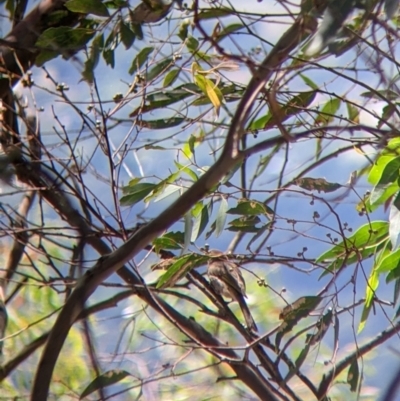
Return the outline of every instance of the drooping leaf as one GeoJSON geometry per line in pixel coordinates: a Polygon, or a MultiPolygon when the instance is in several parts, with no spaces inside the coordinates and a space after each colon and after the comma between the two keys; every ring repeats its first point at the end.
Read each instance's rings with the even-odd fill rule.
{"type": "Polygon", "coordinates": [[[122,43],[123,43],[126,49],[130,49],[135,40],[136,36],[134,32],[130,29],[129,25],[126,23],[121,19],[119,23],[119,31],[122,43]]]}
{"type": "Polygon", "coordinates": [[[215,84],[215,83],[201,74],[194,73],[194,83],[196,84],[212,103],[218,113],[220,107],[224,99],[222,93],[219,88],[215,84]]]}
{"type": "Polygon", "coordinates": [[[130,375],[130,373],[124,370],[119,370],[111,370],[104,373],[94,379],[85,389],[80,395],[80,399],[84,398],[96,391],[105,387],[115,384],[119,382],[130,375]]]}
{"type": "Polygon", "coordinates": [[[311,334],[307,334],[306,340],[306,344],[307,343],[311,345],[314,345],[321,341],[325,335],[329,328],[332,322],[333,313],[331,309],[329,309],[318,321],[316,325],[316,331],[318,332],[311,334]]]}
{"type": "Polygon", "coordinates": [[[374,267],[371,273],[366,286],[366,293],[364,306],[359,324],[357,334],[361,333],[364,328],[371,309],[372,307],[375,296],[375,292],[379,285],[379,274],[374,267]]]}
{"type": "Polygon", "coordinates": [[[392,204],[390,208],[389,220],[390,224],[389,230],[389,234],[393,249],[396,249],[399,243],[400,233],[400,192],[399,192],[394,199],[392,204]]]}
{"type": "Polygon", "coordinates": [[[202,233],[206,227],[209,221],[209,217],[208,208],[206,204],[199,209],[193,211],[194,221],[191,240],[193,242],[195,242],[199,237],[202,233]]]}
{"type": "Polygon", "coordinates": [[[215,224],[215,236],[218,238],[224,229],[227,217],[228,203],[225,197],[221,196],[220,201],[220,205],[216,219],[215,224]]]}
{"type": "Polygon", "coordinates": [[[355,357],[352,362],[349,368],[347,378],[347,382],[350,386],[350,388],[351,392],[355,392],[359,390],[360,372],[359,373],[358,361],[356,357],[355,357]]]}
{"type": "Polygon", "coordinates": [[[85,66],[83,72],[82,70],[82,75],[83,79],[90,83],[92,83],[94,79],[94,71],[99,61],[100,57],[100,53],[104,45],[104,39],[103,35],[99,35],[92,41],[88,59],[85,62],[85,66]]]}

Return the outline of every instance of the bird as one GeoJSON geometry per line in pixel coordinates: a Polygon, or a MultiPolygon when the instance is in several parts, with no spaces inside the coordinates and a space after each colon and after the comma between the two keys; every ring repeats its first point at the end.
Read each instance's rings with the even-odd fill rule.
{"type": "Polygon", "coordinates": [[[247,327],[252,330],[257,331],[257,326],[245,301],[246,295],[246,285],[239,266],[235,263],[229,260],[221,251],[215,250],[210,250],[207,254],[212,257],[208,261],[208,267],[207,272],[210,283],[216,293],[225,297],[230,298],[234,301],[238,302],[246,322],[247,327]]]}

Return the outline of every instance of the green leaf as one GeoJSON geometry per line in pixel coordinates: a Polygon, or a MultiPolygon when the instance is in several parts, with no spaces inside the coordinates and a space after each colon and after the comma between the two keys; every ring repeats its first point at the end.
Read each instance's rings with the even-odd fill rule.
{"type": "Polygon", "coordinates": [[[171,67],[174,65],[174,60],[171,58],[164,60],[155,65],[152,69],[150,69],[146,75],[146,81],[151,82],[161,74],[165,72],[171,67]]]}
{"type": "Polygon", "coordinates": [[[354,249],[360,251],[361,249],[372,248],[383,241],[388,236],[389,224],[385,221],[373,221],[362,226],[351,236],[322,254],[317,258],[316,263],[320,263],[341,257],[346,253],[346,250],[352,251],[354,249]]]}
{"type": "Polygon", "coordinates": [[[178,102],[188,97],[193,96],[196,92],[200,92],[198,87],[194,84],[184,84],[170,91],[157,92],[147,96],[146,99],[147,104],[139,106],[130,114],[130,118],[159,108],[165,108],[165,107],[178,102]]]}
{"type": "Polygon", "coordinates": [[[399,241],[400,233],[400,192],[399,192],[393,201],[393,202],[390,208],[389,219],[390,225],[389,230],[389,234],[393,249],[397,247],[399,241]]]}
{"type": "Polygon", "coordinates": [[[225,197],[221,196],[220,201],[220,205],[216,219],[215,224],[215,236],[218,238],[224,229],[227,217],[228,203],[225,197]]]}
{"type": "Polygon", "coordinates": [[[179,171],[183,172],[189,176],[194,182],[198,180],[198,177],[196,173],[188,167],[183,165],[178,162],[174,161],[175,165],[178,167],[179,171]]]}
{"type": "Polygon", "coordinates": [[[299,74],[301,78],[302,78],[306,85],[307,85],[313,89],[314,91],[318,91],[319,90],[319,86],[313,81],[308,77],[302,74],[299,74]]]}
{"type": "Polygon", "coordinates": [[[220,7],[222,8],[215,8],[207,10],[204,9],[198,13],[198,18],[199,20],[206,19],[210,19],[217,18],[234,15],[235,13],[232,9],[226,8],[220,7]]]}
{"type": "Polygon", "coordinates": [[[283,320],[283,323],[280,325],[279,330],[276,336],[276,346],[279,350],[279,345],[281,340],[285,334],[291,331],[300,320],[306,317],[318,306],[322,299],[322,297],[318,296],[305,296],[300,298],[291,304],[285,307],[279,315],[279,319],[283,320]]]}
{"type": "Polygon", "coordinates": [[[227,213],[230,214],[247,215],[249,216],[254,215],[269,215],[274,214],[272,210],[261,202],[255,200],[243,199],[239,199],[238,203],[235,207],[228,210],[227,213]]]}
{"type": "Polygon", "coordinates": [[[186,46],[191,53],[195,53],[199,47],[199,43],[197,39],[196,39],[191,35],[187,37],[186,42],[185,41],[186,46]]]}
{"type": "Polygon", "coordinates": [[[350,384],[350,388],[351,392],[355,392],[359,390],[359,384],[360,376],[359,372],[358,361],[356,357],[355,357],[352,362],[349,368],[347,378],[347,383],[350,384]]]}
{"type": "Polygon", "coordinates": [[[206,263],[208,259],[206,256],[194,254],[189,254],[178,258],[159,279],[157,283],[157,288],[165,288],[174,286],[175,284],[191,270],[196,267],[200,266],[206,263]]]}
{"type": "Polygon", "coordinates": [[[258,216],[243,216],[228,223],[229,227],[228,228],[229,231],[240,232],[257,232],[261,229],[255,226],[262,221],[260,219],[258,216]]]}
{"type": "Polygon", "coordinates": [[[321,341],[325,335],[329,328],[332,322],[332,320],[333,314],[331,309],[330,309],[319,319],[316,325],[317,332],[312,334],[307,334],[306,341],[306,343],[311,345],[315,345],[321,341]]]}
{"type": "Polygon", "coordinates": [[[101,48],[104,46],[104,39],[103,35],[99,35],[92,41],[88,59],[85,62],[85,66],[83,72],[82,70],[82,75],[83,79],[90,83],[92,83],[94,79],[94,70],[97,66],[99,61],[101,48]]]}
{"type": "Polygon", "coordinates": [[[388,272],[396,268],[400,267],[400,249],[397,249],[396,251],[389,254],[388,256],[384,257],[376,267],[376,271],[377,273],[381,273],[388,272]]]}
{"type": "Polygon", "coordinates": [[[201,212],[193,216],[195,217],[192,231],[191,242],[195,242],[199,237],[202,233],[206,227],[209,221],[209,218],[208,209],[207,205],[205,205],[201,208],[201,212]]]}
{"type": "Polygon", "coordinates": [[[194,74],[194,81],[195,83],[207,97],[211,102],[217,111],[217,113],[224,99],[222,93],[213,81],[200,74],[194,74]]]}
{"type": "Polygon", "coordinates": [[[185,118],[175,117],[171,117],[173,118],[165,118],[157,120],[141,120],[137,122],[137,125],[141,127],[141,128],[154,129],[162,129],[169,128],[177,126],[181,124],[185,121],[185,118]]]}
{"type": "Polygon", "coordinates": [[[321,277],[332,272],[336,272],[342,268],[356,262],[359,262],[376,254],[376,253],[385,243],[388,238],[389,223],[382,221],[374,221],[361,227],[350,237],[325,252],[317,258],[316,263],[323,263],[330,262],[321,275],[321,277]]]}
{"type": "Polygon", "coordinates": [[[80,396],[80,400],[86,397],[92,393],[100,389],[117,383],[125,378],[131,374],[124,370],[110,370],[95,378],[85,389],[80,396]]]}
{"type": "Polygon", "coordinates": [[[153,244],[157,253],[161,250],[164,249],[181,249],[184,242],[184,234],[180,231],[176,231],[178,232],[169,232],[160,237],[156,238],[153,242],[153,244]]]}
{"type": "Polygon", "coordinates": [[[132,75],[138,71],[145,63],[148,59],[149,55],[154,51],[154,47],[145,47],[138,53],[132,62],[131,66],[129,70],[129,74],[132,75]]]}
{"type": "Polygon", "coordinates": [[[378,287],[379,283],[379,273],[374,269],[373,269],[367,283],[366,290],[365,302],[361,317],[359,326],[356,334],[360,334],[365,327],[366,322],[373,304],[373,301],[375,296],[375,292],[378,287]]]}
{"type": "Polygon", "coordinates": [[[127,24],[121,19],[119,23],[119,31],[121,38],[121,40],[125,47],[127,49],[131,48],[132,44],[134,43],[135,37],[136,37],[134,33],[130,28],[128,24],[127,24]]]}
{"type": "Polygon", "coordinates": [[[99,0],[68,0],[65,4],[66,8],[73,12],[85,14],[92,14],[103,17],[108,17],[109,13],[107,7],[99,0]]]}
{"type": "Polygon", "coordinates": [[[218,42],[220,41],[230,34],[237,31],[243,29],[245,26],[243,24],[239,23],[234,23],[230,25],[229,25],[221,30],[221,31],[216,38],[217,43],[218,42]]]}
{"type": "Polygon", "coordinates": [[[91,38],[95,35],[96,31],[92,29],[80,28],[74,28],[63,26],[62,27],[50,28],[46,30],[41,34],[36,42],[37,47],[60,52],[60,53],[66,50],[76,50],[84,47],[91,38]]]}
{"type": "Polygon", "coordinates": [[[139,184],[129,185],[123,188],[123,191],[126,195],[121,198],[120,202],[122,206],[131,206],[141,201],[153,191],[157,186],[156,184],[148,183],[137,183],[139,184]]]}
{"type": "Polygon", "coordinates": [[[315,119],[315,123],[318,125],[322,125],[324,126],[328,124],[333,121],[336,116],[336,114],[339,109],[341,104],[341,100],[337,98],[335,98],[328,101],[327,101],[318,114],[317,118],[315,119]]]}
{"type": "Polygon", "coordinates": [[[354,123],[357,124],[361,123],[360,122],[360,116],[359,109],[350,103],[348,102],[346,102],[347,109],[348,115],[348,119],[354,123]]]}
{"type": "Polygon", "coordinates": [[[293,184],[310,191],[318,191],[318,193],[322,192],[329,193],[337,190],[338,189],[342,188],[342,185],[335,183],[331,183],[327,182],[324,178],[319,178],[315,179],[310,177],[306,177],[302,178],[299,178],[294,181],[293,184]]]}
{"type": "Polygon", "coordinates": [[[165,76],[163,84],[163,87],[167,87],[175,82],[179,75],[181,70],[179,69],[174,69],[170,71],[169,71],[167,75],[165,76]]]}
{"type": "Polygon", "coordinates": [[[395,155],[389,154],[382,154],[376,161],[372,167],[370,171],[368,176],[368,180],[371,184],[376,185],[378,184],[380,179],[382,176],[384,170],[389,163],[393,160],[397,158],[395,155]]]}
{"type": "MultiPolygon", "coordinates": [[[[291,117],[298,114],[306,109],[314,100],[316,96],[317,92],[315,91],[308,91],[306,92],[301,92],[297,95],[291,98],[286,104],[282,105],[280,111],[279,122],[281,123],[285,121],[291,117]]],[[[276,119],[270,110],[266,115],[254,121],[249,125],[248,130],[261,130],[270,128],[276,125],[277,123],[276,119]]]]}
{"type": "Polygon", "coordinates": [[[378,181],[376,185],[385,185],[391,183],[395,181],[399,178],[400,160],[400,156],[389,161],[383,168],[381,176],[378,181]]]}

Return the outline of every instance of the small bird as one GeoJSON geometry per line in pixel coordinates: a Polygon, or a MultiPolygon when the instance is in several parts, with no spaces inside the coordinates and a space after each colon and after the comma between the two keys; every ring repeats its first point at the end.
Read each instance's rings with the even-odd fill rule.
{"type": "Polygon", "coordinates": [[[216,293],[238,302],[245,319],[247,327],[252,330],[257,331],[257,327],[244,298],[246,298],[246,291],[245,282],[238,265],[230,261],[224,256],[222,252],[215,250],[211,250],[207,254],[212,257],[208,262],[208,271],[207,271],[210,282],[216,293]]]}

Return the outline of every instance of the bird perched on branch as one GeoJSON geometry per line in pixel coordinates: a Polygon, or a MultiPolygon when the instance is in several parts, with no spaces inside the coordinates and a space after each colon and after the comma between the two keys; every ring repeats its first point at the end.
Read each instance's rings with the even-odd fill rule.
{"type": "Polygon", "coordinates": [[[245,301],[246,295],[246,291],[245,282],[238,265],[227,258],[221,251],[216,250],[212,250],[206,253],[211,257],[208,262],[208,271],[207,271],[210,282],[216,293],[238,302],[245,319],[247,327],[252,330],[257,331],[257,326],[245,301]]]}

